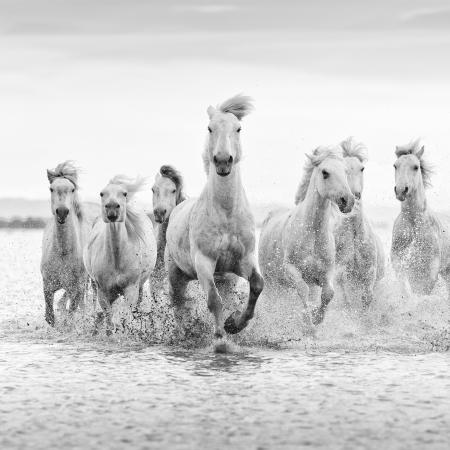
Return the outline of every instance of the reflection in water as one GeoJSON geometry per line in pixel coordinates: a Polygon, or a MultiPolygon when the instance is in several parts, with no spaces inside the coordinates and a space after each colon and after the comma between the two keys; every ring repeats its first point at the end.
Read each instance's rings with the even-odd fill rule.
{"type": "Polygon", "coordinates": [[[324,448],[447,448],[450,440],[450,353],[431,353],[432,349],[444,350],[448,342],[448,302],[439,292],[427,298],[404,299],[394,296],[390,284],[379,295],[378,303],[366,317],[343,312],[338,299],[315,336],[305,337],[296,328],[295,304],[278,305],[277,317],[268,326],[263,317],[274,309],[269,297],[262,299],[259,316],[247,333],[232,339],[232,354],[214,354],[209,335],[210,326],[204,305],[193,305],[191,323],[200,323],[208,338],[187,340],[177,337],[170,311],[162,298],[157,308],[148,307],[146,314],[152,314],[152,330],[145,320],[130,326],[126,334],[119,332],[109,338],[103,335],[93,337],[89,309],[75,321],[62,324],[55,330],[47,328],[43,320],[43,304],[38,269],[40,232],[0,233],[3,253],[0,257],[0,269],[6,281],[0,287],[0,449],[95,448],[252,448],[297,448],[301,446],[324,448]]]}

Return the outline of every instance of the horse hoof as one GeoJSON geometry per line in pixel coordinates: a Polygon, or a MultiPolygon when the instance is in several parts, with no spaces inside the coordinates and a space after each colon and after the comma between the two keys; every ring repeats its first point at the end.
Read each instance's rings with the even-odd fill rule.
{"type": "Polygon", "coordinates": [[[214,345],[214,352],[218,354],[224,354],[228,353],[228,347],[226,341],[223,339],[219,339],[214,345]]]}
{"type": "Polygon", "coordinates": [[[54,316],[50,317],[47,316],[45,319],[49,326],[54,327],[55,325],[55,320],[54,316]]]}
{"type": "Polygon", "coordinates": [[[311,317],[312,323],[317,326],[317,325],[321,324],[324,318],[324,313],[322,309],[320,308],[315,308],[312,310],[311,317]]]}
{"type": "Polygon", "coordinates": [[[224,324],[224,328],[227,334],[236,334],[241,331],[242,328],[237,327],[237,321],[240,315],[240,311],[236,311],[230,315],[226,320],[224,324]]]}

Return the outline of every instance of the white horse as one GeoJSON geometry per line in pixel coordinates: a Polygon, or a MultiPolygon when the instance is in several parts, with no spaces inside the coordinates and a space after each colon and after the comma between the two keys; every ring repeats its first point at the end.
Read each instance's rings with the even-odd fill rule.
{"type": "Polygon", "coordinates": [[[384,253],[380,239],[375,233],[368,219],[363,210],[362,199],[364,165],[367,159],[367,150],[363,144],[355,142],[351,137],[341,143],[344,158],[347,169],[349,186],[356,200],[352,212],[344,216],[337,213],[337,222],[335,230],[336,252],[336,283],[342,290],[347,305],[350,298],[361,298],[364,309],[368,307],[373,299],[375,284],[384,276],[385,262],[384,253]]]}
{"type": "Polygon", "coordinates": [[[395,193],[397,198],[401,203],[401,211],[394,223],[391,252],[391,256],[393,267],[400,279],[408,282],[413,292],[420,294],[430,294],[436,283],[439,275],[443,276],[450,294],[450,240],[447,227],[436,214],[428,208],[424,189],[430,185],[431,168],[423,157],[424,148],[418,140],[403,146],[397,146],[395,152],[397,159],[394,165],[395,171],[395,193]]]}
{"type": "Polygon", "coordinates": [[[103,312],[98,318],[97,324],[106,316],[107,334],[111,333],[112,327],[111,317],[112,313],[112,305],[119,295],[123,295],[133,311],[142,298],[144,284],[148,279],[155,266],[156,258],[156,242],[151,221],[144,212],[140,211],[132,204],[133,195],[144,187],[144,179],[132,180],[123,176],[115,176],[100,193],[102,208],[102,220],[97,219],[92,228],[84,255],[86,269],[97,287],[98,300],[103,312]]]}
{"type": "Polygon", "coordinates": [[[321,288],[321,305],[313,310],[312,322],[316,325],[322,322],[325,311],[334,294],[333,281],[335,262],[335,244],[333,232],[332,203],[336,203],[341,212],[348,213],[353,209],[354,199],[347,180],[346,168],[340,149],[317,148],[308,158],[304,171],[304,177],[298,189],[295,202],[296,206],[292,209],[284,209],[271,212],[264,222],[259,243],[259,262],[264,278],[272,285],[287,283],[296,289],[300,297],[304,301],[305,282],[308,288],[309,303],[314,303],[316,287],[321,288]]]}
{"type": "Polygon", "coordinates": [[[60,164],[53,170],[47,170],[47,175],[50,185],[52,218],[47,225],[44,232],[42,247],[41,270],[46,309],[45,318],[48,323],[53,326],[55,322],[53,305],[55,292],[62,289],[65,291],[60,303],[60,308],[65,308],[66,300],[70,298],[69,311],[74,312],[79,305],[83,305],[85,291],[87,284],[87,276],[83,262],[83,250],[90,225],[83,210],[78,197],[78,171],[71,160],[60,164]]]}
{"type": "Polygon", "coordinates": [[[166,274],[165,265],[166,234],[170,216],[174,207],[186,199],[183,180],[180,172],[170,165],[162,165],[160,170],[156,175],[154,184],[152,188],[153,196],[153,213],[157,226],[157,256],[155,269],[152,275],[153,282],[152,287],[154,290],[154,296],[161,287],[166,274]]]}
{"type": "Polygon", "coordinates": [[[238,95],[226,101],[216,108],[210,106],[207,111],[209,116],[208,135],[203,158],[205,169],[208,177],[206,185],[198,199],[189,199],[176,206],[171,215],[167,232],[167,242],[168,270],[170,293],[174,305],[179,311],[185,300],[185,291],[189,280],[198,279],[207,296],[207,304],[215,319],[215,337],[222,338],[225,332],[234,334],[244,329],[253,316],[257,300],[263,288],[263,280],[257,268],[255,253],[255,222],[242,184],[239,165],[242,155],[240,140],[241,119],[251,111],[252,105],[248,97],[238,95]],[[233,273],[249,281],[250,287],[249,299],[246,308],[243,312],[235,311],[224,323],[222,302],[214,280],[214,274],[233,273]]]}

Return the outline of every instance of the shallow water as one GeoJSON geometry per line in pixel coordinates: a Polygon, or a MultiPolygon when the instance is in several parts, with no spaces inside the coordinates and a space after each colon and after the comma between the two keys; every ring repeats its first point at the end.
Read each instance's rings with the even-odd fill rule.
{"type": "MultiPolygon", "coordinates": [[[[314,336],[305,336],[298,330],[302,311],[287,292],[280,303],[269,291],[262,297],[254,323],[242,335],[229,339],[230,354],[214,354],[211,342],[211,326],[202,295],[194,285],[191,295],[195,300],[190,312],[190,335],[180,337],[164,295],[155,303],[146,298],[142,315],[112,336],[92,336],[92,305],[74,319],[51,329],[44,324],[39,262],[41,233],[36,231],[18,232],[0,232],[2,283],[0,287],[0,449],[81,448],[295,448],[311,446],[321,448],[450,448],[450,400],[449,305],[441,285],[432,296],[404,298],[391,273],[380,287],[375,303],[366,315],[346,310],[336,297],[325,320],[314,336]]],[[[239,303],[246,294],[238,288],[228,289],[227,303],[239,303]]],[[[120,317],[120,303],[115,314],[120,317]]]]}

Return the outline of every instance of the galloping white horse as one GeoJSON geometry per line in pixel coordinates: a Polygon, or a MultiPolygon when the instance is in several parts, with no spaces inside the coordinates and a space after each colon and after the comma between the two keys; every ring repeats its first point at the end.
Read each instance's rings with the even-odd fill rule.
{"type": "Polygon", "coordinates": [[[152,188],[153,196],[153,212],[157,225],[157,256],[155,269],[152,275],[154,295],[162,283],[166,275],[164,259],[166,244],[166,236],[169,219],[173,209],[180,203],[186,199],[184,192],[184,185],[182,176],[175,168],[169,165],[162,165],[160,170],[156,175],[154,184],[152,188]]]}
{"type": "Polygon", "coordinates": [[[48,323],[53,326],[55,321],[53,305],[55,292],[62,288],[65,292],[59,304],[65,308],[65,301],[70,297],[69,311],[73,312],[82,303],[87,283],[87,276],[83,262],[83,248],[85,244],[88,231],[90,225],[81,206],[78,196],[78,172],[72,161],[67,161],[60,164],[53,170],[47,170],[47,176],[50,184],[52,219],[45,228],[42,247],[41,270],[46,308],[45,318],[48,323]]]}
{"type": "Polygon", "coordinates": [[[325,311],[334,294],[332,285],[335,262],[335,244],[332,227],[332,203],[337,204],[341,212],[348,213],[353,209],[354,199],[347,180],[346,168],[340,149],[317,148],[308,158],[304,171],[304,176],[297,192],[294,209],[285,209],[271,212],[263,224],[259,245],[259,262],[264,277],[270,283],[287,283],[296,289],[300,297],[304,300],[303,293],[306,283],[311,304],[315,299],[315,286],[321,288],[321,305],[313,310],[312,321],[316,325],[322,322],[325,311]]]}
{"type": "Polygon", "coordinates": [[[418,140],[403,146],[397,146],[395,152],[397,159],[394,165],[395,171],[395,193],[397,198],[401,203],[401,211],[394,224],[392,241],[391,256],[393,266],[398,276],[402,279],[408,281],[413,292],[420,294],[430,294],[436,284],[439,274],[445,279],[450,295],[450,240],[447,227],[441,221],[439,217],[428,208],[424,189],[430,185],[431,168],[423,157],[424,148],[418,140]]]}
{"type": "Polygon", "coordinates": [[[344,216],[338,213],[336,218],[337,222],[335,230],[336,252],[336,283],[341,287],[345,300],[358,297],[362,300],[363,307],[367,308],[373,300],[374,288],[377,282],[384,276],[385,262],[384,253],[380,239],[375,233],[367,217],[363,211],[362,198],[364,165],[367,159],[367,151],[363,144],[355,142],[351,137],[341,143],[344,159],[347,169],[349,186],[356,200],[352,212],[344,216]]]}
{"type": "Polygon", "coordinates": [[[198,279],[207,296],[208,308],[213,313],[215,321],[215,335],[218,339],[224,336],[224,331],[234,334],[245,328],[253,315],[257,300],[263,288],[263,280],[257,269],[255,254],[255,222],[242,184],[239,165],[242,155],[240,140],[241,119],[251,111],[252,107],[249,97],[238,95],[226,101],[216,108],[210,106],[207,111],[209,116],[208,137],[203,157],[205,169],[208,177],[206,185],[198,199],[189,199],[176,206],[171,215],[167,232],[167,248],[170,294],[175,307],[180,308],[184,302],[187,283],[191,280],[198,279]],[[236,311],[224,323],[222,302],[214,281],[214,274],[233,273],[249,281],[250,291],[246,309],[242,312],[236,311]]]}
{"type": "MultiPolygon", "coordinates": [[[[143,188],[144,180],[139,178],[134,180],[119,175],[114,177],[100,193],[102,208],[102,221],[99,217],[91,229],[88,244],[84,253],[84,260],[87,271],[97,287],[99,303],[106,318],[107,331],[108,335],[112,329],[111,314],[112,304],[119,295],[123,295],[133,311],[142,298],[143,285],[149,277],[155,266],[156,258],[156,242],[151,222],[144,212],[138,210],[131,202],[135,193],[143,188]]],[[[98,323],[103,319],[103,314],[99,314],[98,323]]]]}

